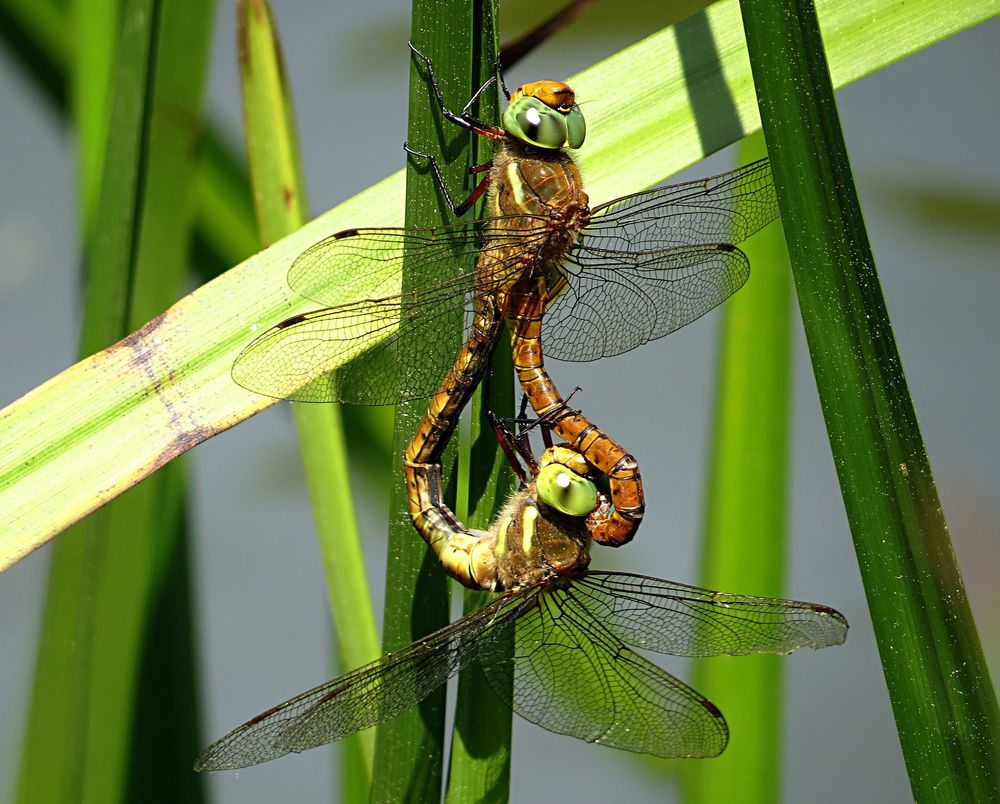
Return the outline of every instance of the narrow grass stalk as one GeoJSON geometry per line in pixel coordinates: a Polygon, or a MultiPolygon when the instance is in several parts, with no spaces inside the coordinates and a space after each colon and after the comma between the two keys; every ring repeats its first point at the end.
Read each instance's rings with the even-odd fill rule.
{"type": "MultiPolygon", "coordinates": [[[[497,696],[477,663],[473,663],[460,673],[448,771],[446,799],[450,804],[481,802],[505,802],[509,799],[511,750],[512,713],[509,707],[497,696]]],[[[471,428],[461,451],[461,460],[467,464],[459,475],[459,516],[469,527],[488,529],[513,486],[513,476],[499,447],[487,416],[488,410],[505,417],[513,416],[513,375],[509,341],[503,337],[492,358],[489,376],[476,392],[471,405],[471,428]]],[[[493,74],[497,51],[496,3],[489,3],[489,15],[474,27],[474,45],[483,56],[475,60],[479,69],[468,89],[469,97],[493,74]]],[[[475,112],[482,120],[499,120],[499,89],[483,95],[475,112]]],[[[484,163],[492,157],[493,145],[482,138],[473,138],[472,164],[484,163]]],[[[468,614],[489,600],[490,594],[464,589],[463,612],[468,614]]],[[[485,203],[480,203],[480,211],[485,212],[485,203]]]]}
{"type": "MultiPolygon", "coordinates": [[[[397,405],[393,444],[395,460],[390,505],[389,536],[383,648],[388,652],[447,624],[450,614],[448,581],[436,559],[416,535],[410,522],[401,458],[424,412],[424,401],[397,405]]],[[[377,728],[375,763],[371,800],[378,802],[409,800],[433,801],[441,797],[443,773],[445,688],[427,697],[420,705],[377,728]]],[[[482,72],[472,62],[483,55],[474,51],[472,34],[478,13],[473,0],[417,0],[412,7],[411,38],[415,46],[432,60],[446,101],[460,110],[472,76],[482,72]]],[[[465,187],[468,166],[468,135],[460,131],[453,137],[453,126],[441,117],[422,66],[411,60],[408,141],[416,150],[437,154],[445,180],[454,188],[465,187]]],[[[433,226],[449,221],[452,217],[430,171],[409,161],[406,173],[406,226],[433,226]]],[[[403,291],[440,279],[467,266],[443,262],[419,273],[404,260],[402,283],[403,291]]],[[[441,321],[439,336],[454,343],[451,355],[459,353],[464,322],[461,308],[454,315],[441,321]]],[[[447,500],[453,507],[456,445],[452,443],[441,460],[447,500]]],[[[415,361],[426,348],[426,344],[400,343],[400,359],[415,361]]],[[[444,377],[449,364],[429,365],[425,355],[419,364],[439,377],[444,377]]]]}
{"type": "MultiPolygon", "coordinates": [[[[54,551],[32,701],[18,784],[18,800],[34,802],[92,800],[199,801],[202,791],[188,769],[197,745],[197,719],[191,643],[182,465],[177,463],[77,527],[54,551]]],[[[165,7],[157,1],[133,0],[102,22],[123,27],[90,43],[98,68],[79,75],[77,81],[102,85],[76,88],[76,96],[94,101],[76,105],[80,129],[86,132],[83,160],[94,159],[104,167],[80,170],[86,184],[100,180],[100,190],[85,186],[83,218],[95,219],[98,198],[102,227],[82,225],[87,278],[81,355],[104,348],[137,327],[180,296],[185,271],[192,161],[212,5],[181,2],[165,7]],[[110,127],[101,98],[111,62],[115,65],[110,127]],[[100,44],[118,43],[115,55],[99,52],[100,44]],[[114,158],[96,159],[95,150],[104,147],[114,158]]]]}
{"type": "MultiPolygon", "coordinates": [[[[507,802],[510,794],[512,710],[494,691],[478,663],[473,662],[460,675],[451,749],[446,800],[451,804],[479,802],[507,802]]],[[[514,403],[510,342],[504,337],[493,355],[488,392],[480,388],[472,402],[472,426],[469,440],[468,503],[462,516],[469,527],[489,529],[514,486],[514,479],[487,417],[487,410],[507,418],[513,415],[514,403]]],[[[463,612],[468,613],[480,607],[492,597],[488,593],[465,589],[463,599],[463,612]]]]}
{"type": "MultiPolygon", "coordinates": [[[[786,538],[787,462],[790,424],[791,280],[780,226],[774,225],[741,246],[750,257],[753,270],[748,284],[723,307],[711,459],[709,470],[700,583],[707,588],[782,597],[786,538]]],[[[684,766],[685,800],[691,804],[740,801],[771,802],[780,801],[782,657],[771,655],[696,659],[692,685],[721,708],[736,735],[722,756],[709,763],[689,763],[684,766]]],[[[766,155],[761,135],[750,137],[740,156],[745,162],[766,155]]]]}
{"type": "Polygon", "coordinates": [[[993,801],[1000,786],[1000,716],[894,339],[852,177],[814,7],[803,0],[744,0],[742,7],[748,45],[791,263],[822,407],[868,601],[893,710],[915,801],[993,801]]]}
{"type": "MultiPolygon", "coordinates": [[[[327,582],[329,599],[336,628],[340,669],[345,672],[377,658],[379,648],[363,559],[363,553],[351,495],[344,435],[338,405],[296,404],[293,408],[327,582]]],[[[301,227],[305,223],[306,193],[292,101],[274,22],[266,0],[241,0],[238,6],[238,38],[248,158],[263,248],[301,227]]],[[[341,786],[345,801],[360,800],[368,793],[375,734],[369,730],[342,741],[341,786]]]]}
{"type": "Polygon", "coordinates": [[[122,3],[118,0],[78,0],[70,5],[75,29],[78,33],[72,70],[72,88],[75,131],[77,136],[78,196],[81,213],[84,242],[92,242],[98,215],[98,200],[107,149],[107,140],[112,67],[119,29],[113,22],[119,18],[122,3]]]}

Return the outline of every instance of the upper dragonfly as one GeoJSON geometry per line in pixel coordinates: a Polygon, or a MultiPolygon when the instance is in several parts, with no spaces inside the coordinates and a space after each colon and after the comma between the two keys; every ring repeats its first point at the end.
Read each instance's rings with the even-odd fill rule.
{"type": "MultiPolygon", "coordinates": [[[[515,371],[534,411],[595,469],[609,476],[614,513],[594,537],[601,544],[621,545],[633,538],[645,506],[638,466],[633,456],[581,414],[568,408],[544,368],[543,352],[563,360],[584,361],[620,354],[680,328],[721,303],[747,280],[750,263],[735,245],[778,217],[768,161],[758,161],[726,174],[625,196],[591,209],[577,167],[565,150],[582,146],[587,128],[571,87],[555,81],[525,83],[511,94],[499,128],[472,117],[470,106],[493,81],[483,86],[459,115],[447,108],[428,59],[411,47],[424,66],[437,102],[447,120],[499,144],[492,161],[470,169],[486,175],[468,201],[452,206],[461,214],[486,192],[490,216],[476,221],[432,228],[347,229],[317,243],[297,258],[288,273],[290,287],[329,308],[293,316],[257,337],[237,358],[231,374],[240,385],[263,394],[296,400],[388,404],[436,393],[405,455],[411,514],[417,529],[444,560],[434,537],[440,519],[455,519],[440,500],[439,458],[461,411],[485,371],[505,322],[511,330],[515,371]],[[469,267],[449,278],[408,292],[370,297],[397,282],[405,258],[410,266],[428,266],[447,259],[469,267]],[[445,361],[454,346],[439,335],[443,320],[460,306],[472,313],[466,342],[443,382],[431,367],[445,361]],[[399,360],[399,341],[423,344],[420,358],[399,360]]],[[[407,148],[411,154],[427,159],[451,203],[434,158],[407,148]]],[[[452,571],[466,586],[483,586],[474,576],[452,571]]]]}

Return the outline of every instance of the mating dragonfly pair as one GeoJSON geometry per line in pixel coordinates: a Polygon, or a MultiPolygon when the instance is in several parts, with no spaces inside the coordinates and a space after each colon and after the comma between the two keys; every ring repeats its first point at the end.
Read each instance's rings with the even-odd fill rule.
{"type": "Polygon", "coordinates": [[[486,192],[490,216],[479,221],[430,229],[353,229],[333,235],[305,251],[288,270],[289,286],[321,303],[382,284],[408,265],[427,266],[458,257],[474,267],[436,284],[402,294],[344,304],[290,318],[255,339],[236,359],[232,377],[250,390],[296,400],[386,404],[431,393],[433,379],[420,362],[405,365],[397,357],[400,339],[426,344],[427,364],[436,363],[446,345],[436,334],[441,318],[461,305],[472,313],[468,337],[405,451],[406,479],[413,523],[449,573],[466,586],[505,593],[491,603],[424,639],[262,713],[207,748],[195,764],[199,771],[241,767],[320,745],[393,717],[419,701],[469,662],[477,659],[516,712],[550,730],[623,749],[667,757],[717,756],[728,741],[725,721],[714,704],[625,646],[687,656],[775,652],[840,644],[847,624],[836,610],[814,604],[713,592],[649,577],[589,571],[590,543],[619,546],[631,540],[642,518],[644,499],[638,463],[620,444],[564,401],[545,370],[542,345],[551,357],[580,361],[615,355],[672,332],[715,307],[746,282],[748,259],[731,241],[741,241],[778,217],[766,159],[714,178],[650,190],[590,208],[578,170],[564,149],[581,147],[587,129],[571,88],[553,80],[526,84],[509,95],[502,128],[481,122],[469,113],[474,101],[494,83],[487,81],[459,115],[447,109],[429,61],[415,49],[445,119],[499,144],[492,162],[470,169],[486,174],[468,201],[453,204],[434,157],[406,148],[429,166],[455,212],[461,214],[486,192]],[[521,448],[530,473],[489,532],[467,529],[442,502],[440,457],[507,324],[511,332],[514,367],[525,395],[538,416],[565,444],[547,449],[538,464],[521,448]],[[359,337],[382,340],[358,355],[359,337]],[[597,477],[607,478],[607,496],[593,485],[597,477]]]}

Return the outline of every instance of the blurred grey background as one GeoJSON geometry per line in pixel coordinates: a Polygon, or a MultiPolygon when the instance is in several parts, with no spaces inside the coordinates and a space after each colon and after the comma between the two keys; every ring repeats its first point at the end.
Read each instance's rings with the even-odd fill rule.
{"type": "MultiPolygon", "coordinates": [[[[900,351],[987,654],[996,673],[1000,650],[1000,479],[997,436],[1000,251],[1000,109],[995,99],[1000,21],[993,20],[851,86],[838,95],[843,124],[900,351]]],[[[192,451],[194,555],[206,742],[274,703],[331,677],[331,648],[322,574],[288,406],[279,405],[192,451]]],[[[787,661],[785,800],[910,802],[911,798],[800,326],[796,320],[791,546],[786,595],[837,606],[852,623],[847,645],[790,656],[787,661]]],[[[9,403],[74,362],[79,321],[73,141],[9,61],[0,71],[0,153],[7,154],[0,189],[0,407],[9,403]]],[[[583,387],[580,403],[638,455],[650,504],[639,539],[625,551],[598,554],[594,564],[694,582],[711,414],[718,319],[714,313],[677,333],[622,357],[586,365],[551,365],[562,388],[583,387]],[[663,427],[649,433],[654,415],[663,427]]],[[[298,113],[313,212],[323,211],[403,166],[409,5],[401,0],[345,4],[276,1],[275,8],[298,113]]],[[[676,790],[662,774],[648,773],[627,756],[543,731],[515,718],[513,800],[670,801],[676,790]]],[[[12,794],[32,671],[48,558],[44,548],[0,576],[0,801],[12,794]]],[[[654,14],[619,0],[557,36],[507,75],[511,86],[538,77],[562,79],[662,27],[654,14]]],[[[326,749],[245,771],[214,775],[210,786],[219,802],[329,801],[336,789],[326,749]]],[[[241,134],[232,2],[219,3],[207,109],[239,143],[241,134]]],[[[375,604],[381,605],[386,510],[359,492],[375,604]]],[[[536,19],[515,3],[502,17],[508,37],[536,19]]],[[[731,168],[732,154],[722,153],[697,166],[687,178],[731,168]]],[[[662,662],[684,674],[683,662],[662,662]]]]}

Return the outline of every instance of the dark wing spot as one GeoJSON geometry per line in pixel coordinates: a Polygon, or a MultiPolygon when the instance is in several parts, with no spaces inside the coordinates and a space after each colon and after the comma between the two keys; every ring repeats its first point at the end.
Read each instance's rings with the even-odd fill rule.
{"type": "Polygon", "coordinates": [[[281,330],[302,322],[306,319],[306,314],[298,314],[282,321],[275,325],[275,329],[281,330]]]}
{"type": "Polygon", "coordinates": [[[327,702],[335,698],[353,686],[351,683],[345,683],[329,691],[321,697],[321,698],[317,703],[317,705],[327,702]]]}
{"type": "Polygon", "coordinates": [[[273,714],[278,711],[279,707],[275,706],[251,718],[245,725],[250,726],[268,718],[273,714]]]}
{"type": "Polygon", "coordinates": [[[707,699],[702,699],[701,702],[702,706],[714,717],[722,718],[723,716],[721,710],[713,703],[707,699]]]}

